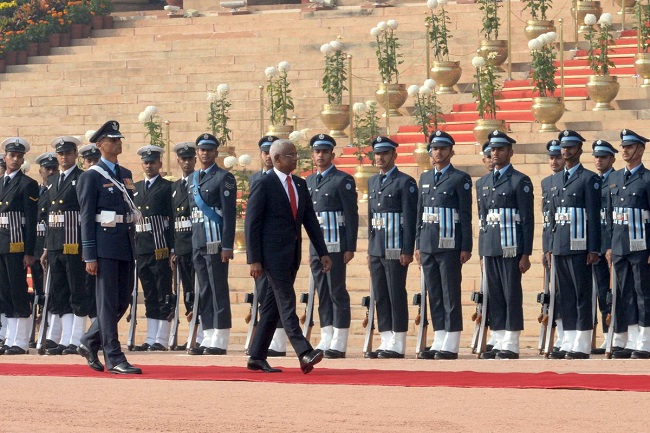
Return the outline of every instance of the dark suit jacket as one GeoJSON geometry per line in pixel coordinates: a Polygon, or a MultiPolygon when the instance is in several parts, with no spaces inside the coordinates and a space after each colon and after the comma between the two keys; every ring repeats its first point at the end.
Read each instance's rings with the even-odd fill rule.
{"type": "MultiPolygon", "coordinates": [[[[115,212],[119,215],[127,215],[130,211],[129,207],[122,194],[113,183],[94,170],[89,170],[80,175],[77,187],[77,195],[80,206],[80,220],[84,261],[95,260],[99,257],[110,259],[128,261],[133,260],[135,248],[134,235],[134,223],[120,223],[113,227],[102,227],[99,222],[95,222],[96,216],[103,210],[115,212]]],[[[131,171],[120,165],[121,181],[126,184],[128,193],[132,195],[134,186],[131,171]]],[[[100,160],[97,164],[112,176],[112,171],[100,160]]]]}
{"type": "Polygon", "coordinates": [[[247,205],[245,224],[245,229],[247,253],[247,263],[251,264],[261,262],[264,269],[286,269],[291,266],[295,271],[299,268],[301,257],[302,225],[304,227],[320,258],[328,253],[306,184],[305,180],[292,174],[292,179],[298,192],[298,200],[297,219],[293,218],[290,203],[282,182],[274,171],[253,183],[247,205]]]}
{"type": "MultiPolygon", "coordinates": [[[[77,186],[79,178],[84,171],[76,166],[66,178],[59,190],[58,183],[61,174],[57,172],[48,178],[48,197],[49,201],[48,208],[48,213],[54,214],[59,212],[72,211],[80,211],[79,202],[77,196],[77,186]]],[[[65,227],[48,227],[46,238],[46,246],[48,250],[63,250],[63,246],[65,242],[65,227]]],[[[78,235],[79,243],[81,243],[80,227],[78,230],[78,235]]]]}
{"type": "MultiPolygon", "coordinates": [[[[174,221],[180,221],[183,216],[187,220],[189,220],[191,216],[191,212],[189,204],[189,198],[188,191],[190,179],[188,177],[188,188],[182,188],[182,179],[175,181],[172,185],[172,205],[174,212],[174,221]]],[[[192,231],[191,228],[188,230],[174,230],[174,244],[175,254],[180,255],[190,254],[192,251],[192,231]]]]}
{"type": "MultiPolygon", "coordinates": [[[[134,202],[142,214],[143,218],[154,216],[162,216],[167,222],[167,228],[163,231],[166,243],[170,251],[174,247],[173,226],[173,214],[171,198],[171,182],[159,176],[155,181],[148,191],[145,191],[145,180],[140,181],[135,184],[134,202]]],[[[136,232],[136,250],[137,254],[153,254],[155,250],[154,236],[154,232],[136,232]]]]}
{"type": "MultiPolygon", "coordinates": [[[[22,228],[25,255],[34,255],[36,240],[36,230],[39,193],[38,183],[34,180],[20,171],[19,170],[13,179],[6,188],[0,187],[0,213],[9,212],[23,212],[25,220],[25,224],[22,228]]],[[[0,254],[6,254],[10,252],[10,233],[8,228],[0,228],[0,254]]]]}

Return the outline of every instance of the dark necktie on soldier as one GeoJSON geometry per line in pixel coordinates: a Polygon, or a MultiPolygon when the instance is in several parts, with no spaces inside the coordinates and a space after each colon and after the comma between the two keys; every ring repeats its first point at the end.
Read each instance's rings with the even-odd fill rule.
{"type": "Polygon", "coordinates": [[[434,183],[437,185],[440,180],[442,173],[440,172],[436,172],[434,176],[434,183]]]}
{"type": "Polygon", "coordinates": [[[204,170],[200,170],[199,175],[199,182],[201,182],[205,175],[206,174],[204,170]]]}
{"type": "Polygon", "coordinates": [[[120,181],[122,180],[121,176],[121,172],[120,168],[118,164],[115,164],[114,170],[116,179],[120,181]]]}
{"type": "Polygon", "coordinates": [[[564,173],[564,184],[566,184],[570,176],[570,174],[568,170],[565,170],[564,173]]]}
{"type": "Polygon", "coordinates": [[[39,190],[39,197],[42,197],[45,192],[47,191],[47,187],[45,185],[41,185],[40,189],[39,190]]]}
{"type": "Polygon", "coordinates": [[[182,189],[185,191],[187,191],[187,181],[186,179],[182,179],[181,181],[182,189]]]}
{"type": "Polygon", "coordinates": [[[626,184],[629,180],[631,176],[631,172],[627,169],[625,169],[624,177],[625,179],[626,184]]]}
{"type": "Polygon", "coordinates": [[[380,186],[383,185],[384,180],[386,179],[386,175],[385,174],[381,174],[380,177],[380,186]]]}
{"type": "Polygon", "coordinates": [[[65,173],[61,173],[60,176],[59,181],[57,187],[57,188],[59,191],[64,181],[65,177],[65,173]]]}
{"type": "Polygon", "coordinates": [[[493,179],[493,184],[496,184],[498,181],[500,177],[501,172],[497,170],[497,171],[494,172],[493,179]]]}
{"type": "Polygon", "coordinates": [[[318,184],[320,184],[323,178],[322,174],[320,173],[318,173],[316,177],[317,183],[318,184]]]}
{"type": "Polygon", "coordinates": [[[150,189],[151,183],[149,180],[146,180],[145,183],[145,191],[148,191],[150,189]]]}

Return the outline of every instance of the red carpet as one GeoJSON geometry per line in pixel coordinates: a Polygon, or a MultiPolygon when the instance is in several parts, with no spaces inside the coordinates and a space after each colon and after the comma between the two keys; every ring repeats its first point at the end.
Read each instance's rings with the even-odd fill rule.
{"type": "Polygon", "coordinates": [[[304,375],[296,368],[285,369],[283,373],[266,374],[259,372],[252,372],[243,367],[138,365],[145,371],[142,375],[122,376],[94,372],[85,365],[47,365],[7,364],[1,363],[0,368],[0,375],[23,376],[50,376],[137,379],[264,382],[304,384],[354,385],[425,387],[503,388],[538,389],[560,389],[650,392],[650,376],[641,375],[593,374],[543,372],[539,373],[491,373],[466,371],[450,372],[378,370],[337,369],[317,368],[310,374],[304,375]]]}

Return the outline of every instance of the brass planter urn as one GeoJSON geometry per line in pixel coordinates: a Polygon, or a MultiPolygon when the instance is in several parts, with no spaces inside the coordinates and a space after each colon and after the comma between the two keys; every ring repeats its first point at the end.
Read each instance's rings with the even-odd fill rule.
{"type": "Polygon", "coordinates": [[[413,153],[414,158],[418,166],[424,171],[430,170],[431,168],[430,156],[427,147],[427,143],[416,143],[413,153]]]}
{"type": "Polygon", "coordinates": [[[555,32],[556,30],[553,20],[528,20],[524,29],[525,36],[529,41],[536,38],[541,35],[548,32],[555,32]]]}
{"type": "Polygon", "coordinates": [[[235,227],[235,246],[234,253],[246,253],[245,228],[245,219],[237,219],[235,227]]]}
{"type": "Polygon", "coordinates": [[[633,17],[635,13],[635,6],[637,2],[636,0],[614,0],[614,1],[620,8],[620,10],[616,13],[622,16],[623,12],[623,8],[625,10],[625,14],[630,17],[633,17]]]}
{"type": "Polygon", "coordinates": [[[596,104],[592,110],[593,111],[600,111],[613,110],[611,103],[616,97],[619,91],[620,87],[616,76],[604,75],[590,75],[586,86],[587,94],[596,104]]]}
{"type": "Polygon", "coordinates": [[[565,111],[565,106],[561,97],[534,97],[531,111],[534,117],[541,125],[539,132],[556,132],[560,130],[556,127],[556,123],[563,115],[565,111]]]}
{"type": "Polygon", "coordinates": [[[588,14],[593,14],[598,18],[602,13],[602,9],[600,5],[600,1],[587,1],[577,0],[577,22],[580,26],[578,29],[578,33],[586,33],[590,31],[590,30],[595,31],[593,27],[584,23],[585,16],[588,14]]]}
{"type": "Polygon", "coordinates": [[[292,125],[269,125],[266,136],[275,136],[282,139],[288,139],[290,134],[294,129],[292,125]]]}
{"type": "Polygon", "coordinates": [[[438,86],[437,94],[456,94],[457,92],[453,87],[460,79],[462,72],[459,61],[434,61],[431,70],[431,76],[435,81],[438,86]]]}
{"type": "Polygon", "coordinates": [[[379,169],[375,166],[371,165],[359,165],[355,167],[355,172],[354,176],[357,188],[361,196],[359,203],[368,203],[368,180],[373,176],[379,173],[379,169]]]}
{"type": "Polygon", "coordinates": [[[508,58],[508,44],[507,40],[481,40],[479,49],[478,50],[478,54],[486,60],[486,63],[493,66],[495,71],[504,72],[502,66],[508,58]],[[492,59],[488,58],[488,55],[493,52],[497,52],[496,57],[492,59]]]}
{"type": "Polygon", "coordinates": [[[479,119],[475,121],[475,126],[473,130],[473,133],[478,143],[482,145],[487,139],[490,133],[496,130],[506,133],[507,129],[505,124],[505,120],[495,119],[479,119]]]}
{"type": "Polygon", "coordinates": [[[643,78],[643,82],[640,87],[650,87],[650,53],[637,53],[635,56],[635,60],[634,64],[636,73],[643,78]]]}
{"type": "Polygon", "coordinates": [[[321,119],[324,125],[330,130],[329,135],[334,138],[346,138],[347,136],[343,130],[349,126],[350,122],[350,116],[349,105],[329,104],[324,104],[323,109],[320,114],[321,119]]]}
{"type": "Polygon", "coordinates": [[[387,112],[390,117],[402,116],[402,114],[397,110],[405,103],[408,96],[405,84],[384,84],[380,84],[376,93],[376,99],[380,106],[382,106],[387,112]],[[387,99],[386,92],[388,92],[388,97],[387,99]]]}

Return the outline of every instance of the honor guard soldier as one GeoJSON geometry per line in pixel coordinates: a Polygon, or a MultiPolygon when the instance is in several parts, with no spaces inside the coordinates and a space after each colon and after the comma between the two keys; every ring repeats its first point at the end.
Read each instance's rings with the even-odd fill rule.
{"type": "MultiPolygon", "coordinates": [[[[191,176],[189,204],[192,210],[192,231],[193,261],[199,284],[199,306],[201,323],[203,328],[203,339],[199,349],[203,348],[202,355],[223,355],[227,353],[231,324],[231,313],[228,280],[229,261],[233,258],[233,250],[235,230],[237,188],[234,176],[221,168],[216,164],[219,142],[215,136],[207,133],[199,136],[195,141],[200,168],[191,176]]],[[[200,354],[197,350],[189,354],[200,354]]]]}
{"type": "Polygon", "coordinates": [[[85,282],[86,278],[85,265],[82,260],[81,239],[79,215],[80,209],[76,190],[78,180],[83,171],[77,167],[78,147],[81,143],[77,138],[70,136],[62,136],[54,139],[51,144],[55,151],[58,162],[59,171],[48,178],[48,208],[46,248],[41,258],[42,263],[49,265],[51,277],[49,305],[53,316],[57,313],[61,318],[61,336],[58,347],[45,350],[49,354],[76,354],[81,337],[86,330],[87,318],[90,313],[90,299],[85,282]]]}
{"type": "MultiPolygon", "coordinates": [[[[257,181],[270,172],[273,173],[273,161],[270,154],[270,148],[273,142],[279,139],[277,136],[264,136],[258,141],[258,145],[260,152],[260,158],[262,165],[262,169],[252,174],[249,178],[249,186],[252,187],[253,183],[257,181]]],[[[286,356],[287,335],[280,320],[277,326],[271,343],[268,350],[268,357],[277,357],[286,356]]],[[[255,289],[258,295],[259,306],[261,311],[261,304],[266,295],[266,290],[270,290],[270,285],[266,273],[262,273],[259,277],[255,279],[255,289]]],[[[255,317],[250,320],[256,320],[255,317]]]]}
{"type": "Polygon", "coordinates": [[[488,310],[490,327],[493,333],[495,344],[492,350],[482,353],[480,359],[519,359],[519,338],[523,325],[522,287],[521,282],[522,275],[531,267],[529,257],[532,251],[534,225],[533,188],[529,177],[514,169],[510,162],[515,141],[503,132],[493,131],[489,136],[494,172],[484,175],[478,192],[479,200],[479,217],[484,222],[479,234],[479,251],[483,259],[487,281],[489,304],[488,310]]]}
{"type": "Polygon", "coordinates": [[[173,220],[171,182],[159,175],[162,164],[161,157],[165,150],[157,146],[147,145],[138,149],[137,153],[141,158],[145,179],[135,183],[134,203],[142,215],[141,221],[135,225],[136,232],[135,239],[137,259],[137,272],[143,289],[147,323],[147,337],[144,343],[133,348],[134,351],[167,351],[171,324],[172,306],[165,301],[172,295],[172,272],[170,264],[170,250],[174,249],[173,220]]]}
{"type": "Polygon", "coordinates": [[[83,168],[85,170],[89,169],[93,165],[98,164],[101,154],[94,143],[90,143],[79,148],[79,154],[81,155],[83,168]]]}
{"type": "Polygon", "coordinates": [[[88,141],[95,143],[102,156],[99,162],[81,175],[77,184],[77,194],[80,205],[80,216],[83,256],[88,274],[96,275],[96,292],[97,318],[81,339],[78,352],[93,370],[103,371],[104,367],[97,356],[98,350],[103,347],[106,368],[113,374],[142,374],[141,370],[128,362],[121,348],[118,336],[118,323],[128,308],[130,294],[134,284],[135,235],[134,222],[138,221],[140,216],[132,198],[134,188],[131,171],[119,165],[117,157],[122,153],[122,135],[119,130],[119,122],[111,120],[98,129],[88,141]]]}
{"type": "Polygon", "coordinates": [[[7,337],[0,352],[6,355],[28,354],[29,335],[31,330],[31,309],[26,277],[26,268],[33,266],[35,260],[34,253],[36,238],[37,215],[39,195],[37,182],[24,174],[21,170],[25,154],[30,150],[30,145],[24,138],[12,137],[1,142],[5,155],[6,169],[0,189],[0,308],[7,316],[7,337]]]}
{"type": "Polygon", "coordinates": [[[584,139],[577,131],[565,130],[558,135],[565,165],[564,170],[553,175],[551,182],[551,208],[550,213],[552,232],[551,254],[555,257],[556,275],[560,302],[558,307],[561,312],[563,331],[563,338],[560,350],[549,355],[553,359],[588,359],[590,355],[593,327],[592,298],[593,290],[591,265],[597,262],[600,249],[600,211],[601,205],[600,182],[595,173],[584,168],[580,162],[584,139]]]}
{"type": "Polygon", "coordinates": [[[648,139],[628,129],[623,129],[620,134],[622,146],[621,155],[626,164],[625,168],[611,173],[608,180],[609,188],[608,211],[612,218],[611,235],[611,249],[607,252],[615,269],[617,282],[616,291],[616,305],[614,329],[615,335],[613,357],[650,358],[650,304],[646,301],[650,296],[650,274],[648,242],[647,235],[650,231],[650,173],[641,162],[648,139]],[[628,337],[628,327],[638,324],[639,329],[634,351],[630,354],[624,350],[628,337]]]}
{"type": "Polygon", "coordinates": [[[318,294],[319,302],[318,308],[321,331],[321,340],[316,348],[324,351],[325,358],[345,358],[351,318],[350,299],[346,286],[346,264],[353,259],[356,248],[358,229],[358,211],[356,185],[353,177],[339,170],[333,165],[335,141],[330,135],[320,134],[311,138],[312,159],[317,171],[306,179],[315,212],[318,218],[333,266],[329,274],[323,273],[320,259],[313,245],[310,244],[310,262],[312,274],[318,294]]]}
{"type": "MultiPolygon", "coordinates": [[[[174,213],[174,252],[172,256],[172,266],[176,266],[179,274],[182,287],[185,310],[185,316],[191,320],[193,304],[189,302],[188,293],[194,293],[194,285],[195,275],[192,260],[192,230],[191,213],[188,194],[191,174],[195,171],[196,159],[196,147],[194,142],[183,142],[175,145],[172,149],[177,155],[177,162],[182,172],[181,178],[172,184],[172,205],[174,213]]],[[[185,350],[188,343],[177,347],[177,350],[185,350]]],[[[202,333],[197,336],[201,342],[202,333]]]]}
{"type": "MultiPolygon", "coordinates": [[[[611,291],[610,286],[610,274],[609,265],[605,256],[606,252],[611,246],[610,231],[608,226],[607,209],[607,201],[609,194],[609,175],[615,171],[613,165],[616,159],[615,154],[619,152],[608,142],[604,140],[597,140],[592,143],[592,147],[596,171],[600,179],[601,204],[600,215],[601,239],[601,245],[598,262],[592,265],[592,270],[597,290],[597,296],[598,306],[601,313],[601,320],[603,332],[606,335],[608,331],[608,326],[606,322],[606,318],[610,313],[610,306],[607,301],[608,295],[611,291]]],[[[605,342],[601,347],[592,349],[592,354],[605,354],[605,342]]]]}
{"type": "Polygon", "coordinates": [[[461,295],[462,265],[471,258],[472,244],[472,181],[468,174],[455,168],[451,163],[454,152],[453,147],[455,142],[452,136],[442,131],[436,131],[430,138],[427,148],[433,169],[423,173],[420,178],[420,191],[418,203],[415,258],[421,266],[424,274],[424,280],[429,296],[434,336],[434,340],[430,350],[420,353],[419,359],[457,359],[460,342],[460,335],[463,328],[461,295]]]}
{"type": "Polygon", "coordinates": [[[368,222],[369,235],[368,246],[368,261],[376,302],[378,325],[381,338],[381,343],[376,352],[370,352],[367,357],[394,358],[404,358],[406,337],[408,326],[408,312],[406,282],[408,266],[413,260],[418,194],[416,182],[413,178],[399,171],[395,165],[398,144],[387,137],[379,136],[373,140],[374,160],[380,170],[379,174],[369,179],[368,222]]]}

